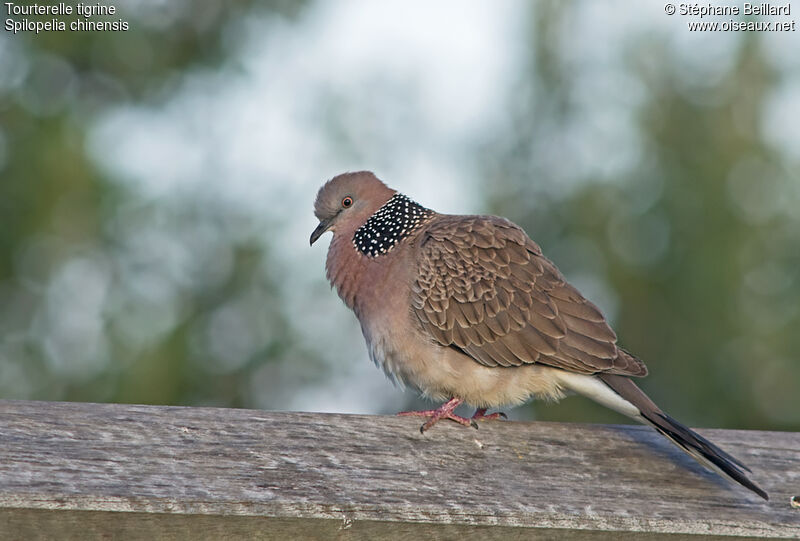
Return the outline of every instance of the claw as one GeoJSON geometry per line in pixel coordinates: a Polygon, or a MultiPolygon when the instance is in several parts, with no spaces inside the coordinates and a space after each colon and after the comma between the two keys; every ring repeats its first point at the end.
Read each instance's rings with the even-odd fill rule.
{"type": "Polygon", "coordinates": [[[477,420],[490,420],[497,419],[501,418],[506,419],[508,418],[506,414],[502,412],[498,412],[486,415],[486,408],[478,408],[472,418],[472,419],[477,420]]]}

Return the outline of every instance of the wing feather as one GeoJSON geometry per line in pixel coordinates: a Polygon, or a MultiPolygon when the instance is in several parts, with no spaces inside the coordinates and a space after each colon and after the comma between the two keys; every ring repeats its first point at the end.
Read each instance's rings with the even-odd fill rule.
{"type": "Polygon", "coordinates": [[[411,306],[422,329],[441,345],[456,347],[483,365],[509,367],[537,362],[580,373],[607,373],[634,376],[646,375],[646,369],[643,363],[617,346],[617,337],[598,308],[567,283],[554,264],[543,256],[540,249],[519,227],[504,219],[488,216],[440,216],[426,225],[416,246],[417,273],[412,288],[411,306]]]}

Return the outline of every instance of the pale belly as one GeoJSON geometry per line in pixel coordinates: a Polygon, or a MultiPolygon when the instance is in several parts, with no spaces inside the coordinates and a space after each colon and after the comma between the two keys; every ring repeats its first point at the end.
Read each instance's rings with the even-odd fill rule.
{"type": "Polygon", "coordinates": [[[525,365],[518,367],[487,367],[455,349],[442,346],[421,334],[410,319],[404,322],[395,321],[394,325],[387,325],[373,319],[369,326],[362,325],[370,357],[376,365],[382,369],[391,380],[401,387],[411,387],[432,400],[442,401],[457,397],[476,407],[497,407],[521,404],[533,398],[557,400],[566,395],[558,379],[563,371],[542,365],[525,365]]]}

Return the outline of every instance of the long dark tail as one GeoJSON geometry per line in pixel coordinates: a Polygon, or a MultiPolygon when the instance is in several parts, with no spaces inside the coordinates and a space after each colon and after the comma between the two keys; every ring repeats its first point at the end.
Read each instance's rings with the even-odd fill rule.
{"type": "Polygon", "coordinates": [[[596,375],[616,393],[639,409],[642,418],[668,439],[703,465],[712,469],[730,478],[768,501],[768,494],[746,476],[746,472],[750,473],[749,468],[711,442],[684,425],[667,415],[628,378],[624,376],[605,374],[596,375]]]}

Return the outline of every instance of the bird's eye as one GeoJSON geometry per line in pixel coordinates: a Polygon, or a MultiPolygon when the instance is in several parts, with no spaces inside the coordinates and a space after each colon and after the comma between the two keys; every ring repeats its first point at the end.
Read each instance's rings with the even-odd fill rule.
{"type": "Polygon", "coordinates": [[[353,204],[353,200],[351,197],[347,196],[348,197],[343,198],[341,204],[343,208],[347,208],[351,206],[353,204]]]}

